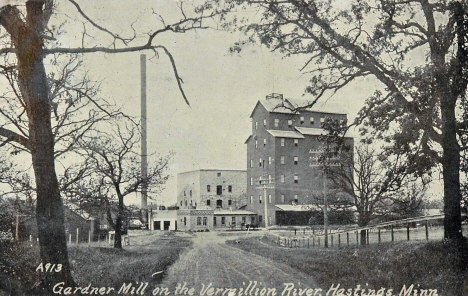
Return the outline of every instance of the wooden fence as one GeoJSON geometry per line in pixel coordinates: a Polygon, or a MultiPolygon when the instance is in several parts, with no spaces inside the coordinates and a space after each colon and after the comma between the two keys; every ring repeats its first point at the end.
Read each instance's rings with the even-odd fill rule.
{"type": "MultiPolygon", "coordinates": [[[[423,216],[419,217],[399,220],[370,225],[365,227],[331,230],[328,235],[328,240],[329,247],[340,247],[360,244],[360,235],[361,231],[365,231],[366,244],[375,242],[380,243],[383,241],[383,237],[386,236],[387,240],[392,242],[403,239],[408,240],[419,238],[427,240],[434,239],[434,233],[437,238],[443,239],[439,232],[443,232],[443,228],[438,226],[433,222],[444,219],[444,214],[439,215],[423,216]],[[418,235],[412,236],[412,229],[414,234],[416,229],[418,235]],[[370,238],[372,233],[372,241],[370,238]]],[[[325,235],[319,230],[302,228],[290,230],[288,232],[278,233],[271,229],[264,234],[266,238],[282,247],[295,248],[307,248],[324,246],[325,235]]]]}

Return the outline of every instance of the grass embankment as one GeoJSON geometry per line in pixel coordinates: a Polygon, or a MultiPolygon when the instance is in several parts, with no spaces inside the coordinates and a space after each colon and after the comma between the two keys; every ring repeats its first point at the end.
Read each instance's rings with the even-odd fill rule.
{"type": "MultiPolygon", "coordinates": [[[[189,239],[176,236],[161,236],[144,245],[135,247],[127,247],[121,250],[112,248],[87,247],[87,245],[71,246],[68,249],[74,279],[79,286],[86,286],[90,284],[103,287],[103,286],[119,288],[124,283],[140,281],[149,282],[153,287],[161,282],[166,271],[178,258],[180,253],[191,244],[189,239]],[[153,277],[152,273],[164,271],[153,277]]],[[[4,292],[15,288],[23,293],[33,295],[42,295],[32,287],[40,281],[40,273],[35,271],[39,263],[39,250],[37,246],[23,245],[15,246],[12,251],[6,259],[3,267],[9,275],[0,279],[4,283],[0,285],[0,296],[4,292]]]]}
{"type": "Polygon", "coordinates": [[[393,289],[393,294],[398,296],[403,285],[409,286],[414,283],[414,289],[437,289],[438,295],[442,296],[461,295],[468,295],[468,274],[460,275],[457,263],[456,251],[449,248],[442,243],[432,242],[402,242],[377,244],[366,246],[328,249],[320,248],[308,249],[300,248],[290,249],[271,244],[267,239],[243,239],[238,243],[228,242],[228,244],[246,251],[286,264],[314,277],[318,284],[326,291],[330,286],[339,284],[344,288],[353,288],[359,285],[363,287],[377,290],[381,288],[393,289]],[[464,278],[463,294],[457,294],[455,282],[464,278]]]}

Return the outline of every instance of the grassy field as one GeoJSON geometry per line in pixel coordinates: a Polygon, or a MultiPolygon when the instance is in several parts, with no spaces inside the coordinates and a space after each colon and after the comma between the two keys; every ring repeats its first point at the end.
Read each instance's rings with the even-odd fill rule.
{"type": "Polygon", "coordinates": [[[462,295],[468,295],[468,274],[460,275],[459,271],[454,267],[457,262],[454,250],[449,249],[440,242],[408,242],[384,243],[367,246],[326,249],[322,248],[308,249],[283,248],[272,244],[266,239],[255,239],[251,238],[228,243],[237,248],[284,263],[314,277],[323,289],[327,289],[333,284],[339,284],[343,287],[351,288],[361,285],[372,289],[391,288],[398,293],[404,285],[408,286],[412,284],[419,289],[437,289],[440,296],[448,296],[457,295],[455,291],[456,282],[464,279],[464,291],[462,295]]]}
{"type": "MultiPolygon", "coordinates": [[[[149,282],[150,286],[154,286],[160,283],[168,267],[178,259],[180,252],[190,246],[189,238],[176,235],[160,235],[148,232],[131,238],[131,246],[126,247],[122,250],[106,247],[90,247],[86,244],[69,246],[68,250],[74,278],[78,285],[85,286],[91,283],[100,286],[120,287],[124,283],[140,281],[149,282]],[[152,276],[153,273],[163,271],[156,276],[152,276]]],[[[8,292],[13,289],[24,293],[20,294],[43,295],[38,291],[34,291],[33,287],[39,282],[39,275],[35,270],[39,263],[39,248],[35,245],[31,246],[27,244],[16,245],[5,254],[1,266],[3,273],[1,277],[0,295],[15,295],[8,292]]]]}

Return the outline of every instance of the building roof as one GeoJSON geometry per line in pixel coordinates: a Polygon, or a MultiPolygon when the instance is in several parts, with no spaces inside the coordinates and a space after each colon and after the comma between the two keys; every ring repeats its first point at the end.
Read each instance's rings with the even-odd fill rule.
{"type": "Polygon", "coordinates": [[[188,171],[182,172],[177,174],[183,174],[195,172],[209,171],[224,172],[247,172],[246,170],[236,169],[199,169],[195,170],[188,171]]]}
{"type": "Polygon", "coordinates": [[[304,137],[302,134],[296,131],[292,131],[276,130],[267,130],[267,132],[271,134],[274,137],[286,138],[303,139],[304,137]]]}
{"type": "MultiPolygon", "coordinates": [[[[273,113],[296,114],[301,114],[301,111],[294,111],[299,107],[305,106],[312,103],[311,101],[297,99],[293,99],[289,98],[283,100],[276,98],[271,99],[259,100],[256,105],[250,117],[252,117],[253,114],[258,105],[261,104],[269,112],[273,113]]],[[[339,105],[335,103],[325,102],[316,102],[313,106],[304,110],[304,111],[309,112],[315,112],[346,115],[347,113],[345,109],[339,105]]]]}
{"type": "Polygon", "coordinates": [[[215,210],[214,213],[216,215],[252,215],[256,213],[254,213],[249,211],[243,210],[236,210],[222,209],[218,209],[220,210],[215,210]]]}
{"type": "Polygon", "coordinates": [[[85,220],[91,221],[89,220],[94,220],[96,219],[89,214],[89,213],[82,209],[77,205],[71,202],[67,202],[63,205],[66,207],[71,211],[85,220]]]}
{"type": "Polygon", "coordinates": [[[316,128],[300,127],[295,127],[296,130],[303,135],[310,135],[317,136],[324,135],[328,134],[328,131],[324,129],[320,128],[316,128]]]}
{"type": "Polygon", "coordinates": [[[288,211],[299,212],[303,211],[320,210],[320,209],[318,206],[314,205],[297,205],[287,204],[283,204],[281,205],[276,205],[277,208],[282,211],[288,211]]]}

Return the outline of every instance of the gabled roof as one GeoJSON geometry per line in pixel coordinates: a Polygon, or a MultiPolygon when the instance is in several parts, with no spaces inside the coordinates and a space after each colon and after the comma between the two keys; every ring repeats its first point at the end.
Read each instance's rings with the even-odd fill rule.
{"type": "Polygon", "coordinates": [[[71,202],[68,202],[64,203],[65,208],[66,207],[71,211],[85,220],[91,221],[89,220],[94,220],[96,219],[89,214],[89,213],[82,209],[77,205],[71,202]]]}
{"type": "Polygon", "coordinates": [[[304,136],[300,133],[296,131],[292,131],[276,130],[267,130],[267,132],[271,134],[274,137],[285,138],[304,139],[304,136]]]}
{"type": "MultiPolygon", "coordinates": [[[[296,108],[308,105],[312,102],[310,101],[289,98],[284,100],[278,99],[271,99],[259,100],[253,110],[250,116],[251,117],[259,105],[262,105],[268,112],[272,113],[295,114],[301,114],[301,112],[293,112],[296,108]]],[[[339,105],[334,103],[326,102],[317,102],[311,107],[304,110],[304,111],[309,112],[314,112],[336,114],[347,115],[346,111],[339,105]]]]}

